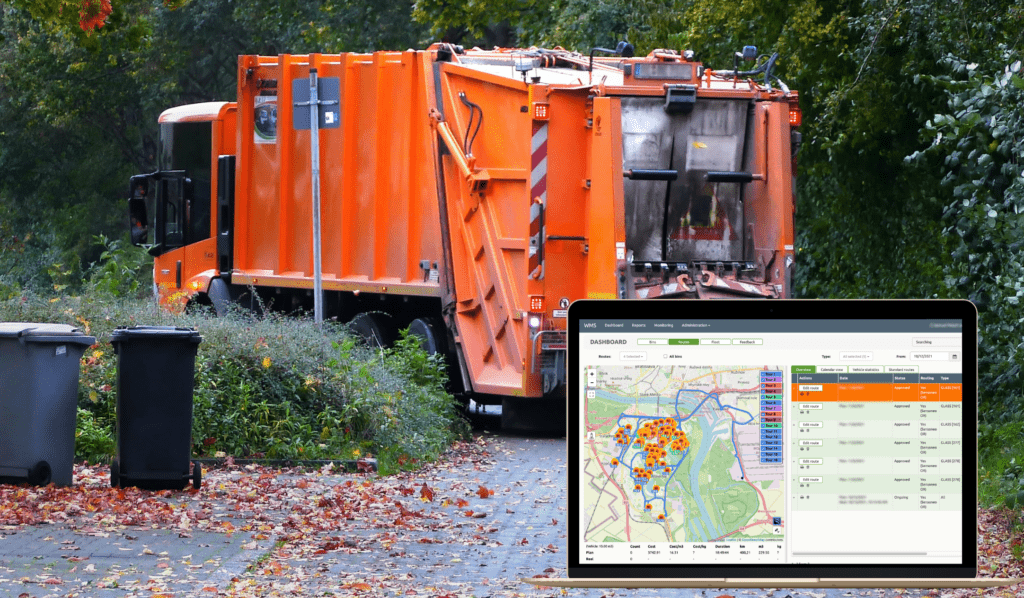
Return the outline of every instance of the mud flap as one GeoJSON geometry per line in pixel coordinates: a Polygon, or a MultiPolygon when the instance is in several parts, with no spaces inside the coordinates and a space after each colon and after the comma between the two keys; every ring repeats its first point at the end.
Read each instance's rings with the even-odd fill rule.
{"type": "Polygon", "coordinates": [[[567,404],[564,385],[557,392],[545,397],[502,397],[501,427],[502,431],[508,431],[557,437],[565,436],[567,431],[567,404]]]}

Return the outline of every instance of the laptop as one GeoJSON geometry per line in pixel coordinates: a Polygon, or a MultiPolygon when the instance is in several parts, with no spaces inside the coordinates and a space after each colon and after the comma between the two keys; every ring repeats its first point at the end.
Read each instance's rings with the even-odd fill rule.
{"type": "Polygon", "coordinates": [[[977,310],[964,300],[764,300],[678,301],[580,300],[568,310],[568,579],[528,578],[523,582],[551,587],[828,588],[954,588],[1014,585],[1024,579],[977,579],[977,310]]]}

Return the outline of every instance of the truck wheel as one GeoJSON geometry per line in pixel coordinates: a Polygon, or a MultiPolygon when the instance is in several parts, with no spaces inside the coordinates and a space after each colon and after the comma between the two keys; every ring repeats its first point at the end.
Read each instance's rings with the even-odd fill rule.
{"type": "Polygon", "coordinates": [[[438,320],[434,318],[419,318],[412,321],[409,326],[409,333],[420,338],[421,346],[429,355],[439,354],[444,355],[447,353],[447,332],[443,324],[438,320]]]}
{"type": "Polygon", "coordinates": [[[208,298],[217,316],[221,318],[225,317],[228,313],[232,302],[230,296],[228,287],[224,280],[219,278],[216,278],[211,281],[208,292],[208,298]]]}
{"type": "Polygon", "coordinates": [[[419,338],[423,349],[430,355],[440,355],[444,361],[448,380],[446,388],[463,408],[468,407],[470,396],[465,390],[461,375],[457,356],[449,350],[448,332],[442,320],[438,318],[419,318],[412,321],[409,326],[409,333],[419,338]]]}
{"type": "Polygon", "coordinates": [[[364,339],[369,346],[376,348],[389,348],[396,338],[396,327],[391,316],[382,312],[364,312],[357,315],[349,324],[349,329],[364,339]]]}

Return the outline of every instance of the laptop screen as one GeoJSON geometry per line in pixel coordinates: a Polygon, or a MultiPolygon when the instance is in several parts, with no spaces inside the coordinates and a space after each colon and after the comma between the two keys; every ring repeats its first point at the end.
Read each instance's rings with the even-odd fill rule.
{"type": "Polygon", "coordinates": [[[976,374],[974,337],[964,343],[964,319],[940,312],[909,312],[898,318],[864,317],[865,309],[822,312],[819,301],[802,314],[791,306],[752,317],[743,309],[648,302],[595,302],[569,321],[577,333],[571,348],[570,388],[577,402],[575,463],[577,512],[574,564],[602,566],[716,565],[743,566],[969,565],[964,547],[974,543],[975,491],[973,462],[965,464],[965,438],[974,458],[976,374]],[[612,312],[598,308],[601,303],[614,305],[612,312]]]}

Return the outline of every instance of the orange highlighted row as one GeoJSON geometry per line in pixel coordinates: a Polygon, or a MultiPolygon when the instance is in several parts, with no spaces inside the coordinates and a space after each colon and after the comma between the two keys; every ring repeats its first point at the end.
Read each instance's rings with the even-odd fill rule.
{"type": "Polygon", "coordinates": [[[962,402],[962,384],[957,383],[927,384],[856,383],[826,383],[822,384],[791,384],[791,402],[798,402],[918,402],[922,401],[955,402],[962,402]]]}

